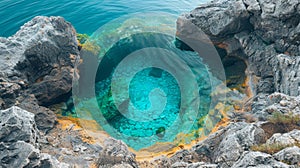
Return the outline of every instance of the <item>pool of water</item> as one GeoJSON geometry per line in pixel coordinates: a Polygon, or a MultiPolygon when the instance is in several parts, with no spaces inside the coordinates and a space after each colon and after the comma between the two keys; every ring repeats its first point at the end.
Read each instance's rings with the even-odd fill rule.
{"type": "MultiPolygon", "coordinates": [[[[123,140],[126,144],[136,150],[147,148],[160,143],[171,143],[170,149],[180,143],[188,143],[200,136],[207,135],[217,122],[221,119],[221,115],[214,115],[214,109],[210,109],[218,103],[211,104],[214,99],[212,93],[220,82],[212,77],[208,67],[203,62],[200,54],[190,51],[184,51],[175,47],[176,19],[181,13],[189,11],[207,0],[117,0],[84,0],[80,1],[68,0],[50,0],[44,1],[22,0],[18,1],[12,0],[1,0],[0,5],[0,19],[1,36],[7,37],[14,34],[23,24],[38,15],[55,16],[62,16],[67,20],[71,22],[79,33],[86,33],[90,36],[86,43],[88,47],[82,49],[81,54],[84,63],[79,65],[80,79],[74,79],[73,90],[74,108],[71,112],[78,117],[95,121],[112,137],[123,140]]],[[[162,151],[168,149],[158,148],[162,151]]]]}
{"type": "MultiPolygon", "coordinates": [[[[201,56],[196,52],[182,50],[176,47],[176,40],[175,36],[177,16],[164,13],[146,13],[142,15],[132,14],[110,22],[106,24],[93,33],[86,43],[97,47],[84,48],[81,52],[83,63],[79,65],[80,77],[73,89],[77,117],[95,120],[111,136],[122,140],[129,146],[136,150],[144,149],[160,143],[170,143],[171,148],[181,143],[188,143],[199,137],[207,135],[217,122],[221,119],[220,115],[214,117],[214,110],[211,110],[212,98],[211,93],[220,82],[212,76],[208,66],[203,62],[201,56]],[[100,48],[100,51],[94,51],[93,48],[100,48]]],[[[162,151],[167,150],[162,147],[162,151]]]]}
{"type": "Polygon", "coordinates": [[[84,33],[91,34],[101,26],[112,20],[124,15],[139,12],[165,12],[178,15],[179,14],[190,10],[206,0],[163,0],[165,1],[157,0],[82,0],[78,1],[72,0],[49,0],[45,1],[39,0],[1,0],[0,5],[0,29],[1,27],[0,36],[7,37],[14,34],[23,24],[31,19],[35,16],[41,15],[50,16],[62,16],[73,24],[79,33],[84,33]]]}

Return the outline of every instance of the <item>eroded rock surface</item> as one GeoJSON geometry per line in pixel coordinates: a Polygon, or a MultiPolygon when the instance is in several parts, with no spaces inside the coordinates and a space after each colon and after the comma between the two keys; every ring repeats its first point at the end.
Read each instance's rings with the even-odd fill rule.
{"type": "Polygon", "coordinates": [[[43,17],[39,16],[24,24],[16,34],[8,38],[0,38],[0,63],[0,81],[1,109],[6,108],[16,104],[16,99],[24,94],[34,94],[40,105],[47,105],[55,103],[68,94],[71,90],[74,64],[75,60],[79,58],[79,53],[77,45],[76,33],[72,25],[60,17],[43,17]],[[23,92],[26,88],[26,93],[23,92]]]}
{"type": "Polygon", "coordinates": [[[276,159],[283,162],[295,165],[300,164],[300,148],[296,146],[292,146],[294,147],[289,147],[282,150],[278,152],[273,155],[275,159],[276,159]]]}
{"type": "Polygon", "coordinates": [[[39,131],[36,126],[34,119],[34,114],[15,106],[14,106],[6,110],[0,110],[0,167],[58,167],[56,168],[64,167],[68,167],[68,164],[60,163],[57,159],[46,154],[41,153],[39,149],[40,145],[38,141],[40,137],[39,131]]]}
{"type": "Polygon", "coordinates": [[[215,45],[226,50],[226,53],[221,54],[222,59],[225,60],[231,57],[235,57],[242,58],[248,65],[247,73],[250,77],[250,84],[254,93],[272,93],[276,91],[295,96],[299,95],[298,78],[299,62],[296,56],[300,56],[300,34],[299,30],[300,26],[300,14],[299,6],[300,2],[297,0],[215,0],[209,3],[201,5],[189,13],[184,14],[177,20],[177,34],[179,38],[188,38],[198,40],[200,38],[193,36],[197,30],[190,30],[195,26],[202,30],[212,41],[215,45]]]}
{"type": "Polygon", "coordinates": [[[0,142],[8,143],[20,141],[24,141],[33,144],[37,141],[38,135],[38,131],[36,127],[33,114],[21,109],[21,108],[14,106],[6,110],[1,110],[0,113],[0,142]]]}
{"type": "Polygon", "coordinates": [[[276,167],[281,168],[289,168],[290,166],[281,162],[277,161],[270,155],[265,153],[259,152],[245,152],[241,157],[232,167],[235,168],[248,167],[267,168],[272,168],[276,167]]]}
{"type": "Polygon", "coordinates": [[[135,159],[135,154],[129,151],[127,145],[123,142],[119,140],[116,140],[112,138],[109,138],[105,140],[104,145],[105,146],[103,152],[101,152],[98,160],[97,161],[97,166],[103,168],[101,167],[106,168],[113,167],[114,165],[118,167],[131,168],[136,168],[138,167],[137,163],[135,159]]]}

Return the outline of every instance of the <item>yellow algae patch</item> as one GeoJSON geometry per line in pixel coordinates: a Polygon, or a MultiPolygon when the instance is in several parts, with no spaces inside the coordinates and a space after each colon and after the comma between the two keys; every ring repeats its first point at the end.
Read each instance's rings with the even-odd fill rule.
{"type": "Polygon", "coordinates": [[[57,121],[58,121],[58,127],[62,129],[62,130],[71,131],[71,130],[75,131],[79,131],[80,134],[83,141],[91,144],[98,143],[102,144],[105,139],[109,137],[109,135],[104,131],[102,131],[102,129],[95,120],[88,120],[76,118],[68,117],[59,117],[57,121]]]}
{"type": "Polygon", "coordinates": [[[100,46],[95,43],[97,42],[92,41],[88,41],[83,44],[82,45],[82,49],[90,52],[94,54],[92,55],[98,55],[100,52],[101,48],[100,46]]]}

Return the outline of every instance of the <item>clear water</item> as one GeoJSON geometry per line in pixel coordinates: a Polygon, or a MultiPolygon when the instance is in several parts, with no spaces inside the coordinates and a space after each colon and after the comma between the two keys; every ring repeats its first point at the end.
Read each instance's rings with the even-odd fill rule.
{"type": "MultiPolygon", "coordinates": [[[[77,117],[96,120],[106,132],[117,139],[121,139],[131,147],[137,150],[151,146],[160,142],[175,142],[179,134],[192,135],[187,140],[192,140],[200,136],[198,130],[205,127],[213,127],[214,123],[219,121],[220,117],[206,123],[204,119],[208,115],[211,101],[210,95],[212,90],[209,68],[203,63],[197,53],[179,50],[174,45],[176,19],[179,14],[189,11],[207,0],[90,0],[77,1],[73,0],[47,0],[42,1],[24,0],[1,0],[0,5],[0,36],[7,37],[14,34],[24,23],[38,15],[53,16],[62,16],[73,24],[77,32],[91,35],[91,40],[102,49],[100,53],[95,55],[95,62],[99,63],[99,67],[85,74],[81,74],[79,85],[84,81],[93,85],[88,93],[95,93],[94,97],[74,95],[77,117]],[[120,76],[114,76],[119,63],[123,61],[130,53],[149,47],[161,49],[146,53],[162,56],[158,60],[170,68],[145,68],[130,76],[128,72],[137,71],[132,63],[124,68],[120,76]],[[171,55],[162,49],[170,51],[180,58],[188,67],[183,66],[164,56],[171,55]],[[111,21],[117,18],[138,12],[143,13],[153,12],[149,15],[136,14],[132,17],[111,21]],[[113,90],[114,79],[121,84],[117,91],[113,90]],[[188,68],[194,76],[189,76],[184,73],[188,68]],[[169,18],[157,12],[162,12],[172,14],[169,18]],[[128,98],[127,93],[122,86],[128,87],[128,98]],[[195,85],[193,85],[191,79],[195,79],[195,85]],[[96,73],[91,75],[92,71],[96,73]]],[[[89,87],[84,86],[78,90],[88,91],[89,87]]],[[[135,59],[142,61],[145,55],[140,53],[140,59],[135,59]]],[[[82,53],[83,59],[86,54],[82,53]]],[[[210,131],[205,130],[204,134],[210,131]]],[[[84,59],[84,63],[89,62],[84,59]]]]}
{"type": "MultiPolygon", "coordinates": [[[[107,50],[101,60],[96,74],[95,93],[100,111],[93,111],[92,114],[98,123],[112,136],[121,139],[131,147],[137,150],[148,147],[159,142],[173,142],[178,134],[183,133],[187,134],[204,127],[198,121],[209,113],[210,102],[211,84],[207,66],[203,64],[198,54],[194,52],[184,51],[177,48],[174,44],[174,36],[158,33],[150,32],[134,33],[134,34],[120,40],[107,50]],[[160,68],[151,66],[157,65],[157,62],[161,62],[164,67],[160,68]],[[172,59],[178,59],[184,61],[178,64],[172,59]],[[191,69],[192,76],[189,76],[187,69],[191,69]],[[117,89],[114,91],[114,83],[117,83],[117,89]],[[146,68],[149,61],[151,68],[146,68]],[[195,78],[196,86],[192,85],[195,78]],[[98,117],[99,113],[101,113],[102,117],[98,117]]],[[[194,135],[186,139],[194,140],[198,135],[194,135]]],[[[96,33],[93,37],[98,37],[96,33]]],[[[99,31],[102,33],[107,31],[99,31]]]]}
{"type": "Polygon", "coordinates": [[[73,24],[78,32],[90,34],[106,23],[123,15],[139,12],[151,12],[155,11],[171,13],[177,15],[195,8],[199,4],[208,0],[79,0],[81,1],[75,0],[0,0],[0,36],[7,37],[14,34],[18,30],[20,26],[34,17],[39,15],[50,16],[62,16],[73,24]]]}

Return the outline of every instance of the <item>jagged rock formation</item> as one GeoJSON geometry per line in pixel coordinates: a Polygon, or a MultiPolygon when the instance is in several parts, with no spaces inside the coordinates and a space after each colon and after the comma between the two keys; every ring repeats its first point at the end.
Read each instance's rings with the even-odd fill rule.
{"type": "Polygon", "coordinates": [[[274,153],[274,158],[280,161],[291,164],[295,164],[295,165],[299,163],[300,157],[300,148],[296,146],[292,146],[294,147],[289,147],[282,150],[275,154],[274,153]]]}
{"type": "Polygon", "coordinates": [[[24,25],[14,36],[7,38],[0,38],[0,43],[1,55],[0,59],[1,63],[0,67],[1,93],[2,108],[8,107],[14,104],[16,100],[22,93],[26,87],[27,94],[34,94],[40,105],[47,105],[59,101],[59,98],[69,93],[71,89],[72,84],[74,61],[78,59],[79,53],[77,45],[76,33],[72,25],[60,17],[36,17],[24,25]]]}
{"type": "Polygon", "coordinates": [[[23,26],[14,36],[7,38],[0,38],[0,109],[5,109],[15,105],[19,106],[35,114],[35,120],[39,129],[45,131],[47,131],[54,127],[56,117],[52,111],[39,105],[45,105],[45,106],[63,101],[63,98],[68,96],[71,90],[74,71],[74,63],[79,57],[79,53],[77,45],[76,33],[72,25],[60,17],[36,17],[23,26]]]}
{"type": "Polygon", "coordinates": [[[248,65],[246,73],[249,76],[251,85],[254,93],[272,93],[276,91],[295,96],[299,94],[299,76],[296,70],[299,70],[298,59],[293,56],[300,56],[300,45],[299,41],[300,37],[300,13],[299,6],[300,2],[297,0],[232,0],[215,0],[210,3],[201,5],[189,13],[182,15],[177,22],[177,34],[179,38],[193,39],[193,31],[188,31],[191,25],[195,25],[207,34],[215,45],[226,50],[226,54],[222,53],[224,62],[230,58],[234,57],[239,58],[248,65]]]}
{"type": "Polygon", "coordinates": [[[45,154],[41,153],[39,149],[38,139],[40,135],[35,123],[33,114],[18,107],[14,106],[6,110],[0,110],[0,167],[41,167],[45,166],[60,167],[66,167],[66,164],[60,163],[54,158],[45,154]]]}
{"type": "Polygon", "coordinates": [[[103,148],[96,144],[89,144],[81,140],[78,132],[72,131],[53,130],[56,118],[54,113],[45,106],[61,101],[70,93],[75,61],[79,58],[75,30],[70,24],[60,17],[37,17],[27,23],[14,36],[7,38],[0,38],[0,109],[8,109],[0,111],[0,167],[71,167],[76,165],[86,167],[94,163],[98,167],[212,167],[296,167],[300,165],[300,153],[296,143],[300,141],[299,123],[294,123],[282,125],[267,120],[276,112],[286,115],[298,115],[300,110],[299,67],[299,61],[300,49],[299,45],[300,35],[300,2],[296,0],[216,0],[199,7],[187,14],[182,15],[178,20],[177,25],[179,38],[188,38],[197,40],[188,24],[192,23],[204,31],[218,48],[222,59],[226,65],[234,64],[238,61],[243,61],[248,67],[244,73],[248,76],[254,95],[250,110],[242,114],[232,111],[230,117],[232,122],[227,126],[220,129],[195,145],[189,150],[180,150],[170,157],[160,156],[148,162],[139,163],[123,142],[109,138],[105,142],[103,148]],[[277,144],[289,146],[274,153],[266,153],[252,150],[253,146],[262,144],[271,145],[277,144]],[[251,124],[246,115],[254,117],[251,124]]]}
{"type": "Polygon", "coordinates": [[[109,138],[105,140],[104,144],[105,148],[104,148],[103,152],[101,152],[96,164],[99,167],[104,168],[117,167],[136,168],[138,167],[137,163],[135,159],[135,155],[129,151],[127,145],[123,142],[119,140],[116,140],[112,138],[109,138]]]}
{"type": "Polygon", "coordinates": [[[289,168],[290,166],[281,162],[276,161],[271,155],[265,153],[259,152],[254,152],[250,151],[252,152],[245,152],[237,162],[233,165],[232,164],[232,168],[247,167],[255,167],[272,168],[276,167],[281,168],[289,168]]]}

